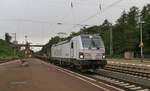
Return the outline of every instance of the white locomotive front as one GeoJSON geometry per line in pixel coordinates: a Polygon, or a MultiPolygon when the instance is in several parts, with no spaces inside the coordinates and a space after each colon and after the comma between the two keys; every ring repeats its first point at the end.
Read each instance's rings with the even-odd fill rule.
{"type": "Polygon", "coordinates": [[[69,40],[61,42],[52,46],[51,51],[51,56],[53,61],[52,62],[62,65],[67,65],[75,67],[79,69],[85,70],[96,69],[100,67],[103,68],[107,63],[105,59],[105,49],[104,44],[100,36],[96,35],[80,35],[75,37],[74,37],[69,40]]]}

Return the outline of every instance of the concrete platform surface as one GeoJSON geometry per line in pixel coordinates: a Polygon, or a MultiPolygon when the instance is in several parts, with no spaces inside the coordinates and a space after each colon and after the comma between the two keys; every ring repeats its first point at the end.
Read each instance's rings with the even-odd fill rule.
{"type": "Polygon", "coordinates": [[[2,64],[0,64],[0,91],[118,91],[115,89],[113,89],[109,87],[102,85],[90,82],[79,79],[78,79],[75,77],[74,77],[62,72],[63,71],[58,70],[53,66],[48,65],[44,64],[41,60],[37,59],[27,59],[29,66],[22,66],[20,63],[20,61],[14,61],[2,64]]]}

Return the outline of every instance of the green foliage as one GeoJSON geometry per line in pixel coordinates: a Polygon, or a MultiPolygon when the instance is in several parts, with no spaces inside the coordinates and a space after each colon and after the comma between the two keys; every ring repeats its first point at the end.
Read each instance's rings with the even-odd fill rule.
{"type": "Polygon", "coordinates": [[[142,15],[143,17],[142,18],[145,23],[143,25],[144,29],[143,27],[143,35],[144,47],[144,51],[147,55],[150,51],[150,4],[148,4],[148,5],[144,7],[142,11],[142,15]]]}
{"type": "Polygon", "coordinates": [[[21,52],[18,50],[14,48],[13,48],[11,44],[1,39],[0,40],[0,58],[4,59],[2,58],[6,59],[4,58],[20,58],[24,57],[24,56],[23,52],[21,52]]]}
{"type": "MultiPolygon", "coordinates": [[[[65,38],[59,38],[58,36],[51,38],[51,39],[43,48],[42,52],[45,53],[46,53],[47,49],[49,49],[50,49],[51,45],[58,43],[59,41],[69,39],[75,36],[82,34],[97,34],[101,35],[104,41],[105,46],[106,50],[106,55],[109,55],[110,45],[110,29],[112,29],[113,37],[113,49],[114,53],[113,57],[123,57],[125,51],[131,51],[135,53],[135,55],[139,55],[140,51],[139,45],[140,41],[140,32],[138,18],[139,9],[136,7],[132,7],[129,12],[127,12],[123,11],[122,15],[120,17],[116,22],[117,23],[113,25],[107,20],[105,20],[103,24],[99,26],[93,26],[89,28],[85,28],[85,27],[78,32],[72,32],[69,37],[65,38]]],[[[150,4],[146,6],[145,6],[142,11],[142,19],[145,23],[143,25],[143,33],[144,49],[144,53],[146,54],[150,54],[150,4]]],[[[47,50],[49,51],[51,50],[47,50]]]]}
{"type": "Polygon", "coordinates": [[[42,49],[39,53],[44,54],[48,55],[47,56],[52,54],[50,54],[51,48],[51,47],[53,44],[57,44],[59,41],[63,41],[65,39],[58,37],[60,36],[54,36],[56,37],[52,37],[49,41],[42,49]]]}
{"type": "Polygon", "coordinates": [[[124,11],[122,15],[118,20],[116,24],[114,29],[113,30],[113,36],[114,40],[113,38],[114,43],[113,46],[114,46],[114,50],[115,54],[122,54],[126,51],[132,51],[136,53],[137,47],[138,49],[139,41],[139,30],[137,26],[138,26],[138,20],[137,22],[138,18],[137,20],[138,16],[137,18],[138,14],[138,8],[134,7],[133,6],[127,14],[125,11],[124,11]]]}
{"type": "Polygon", "coordinates": [[[7,43],[11,43],[10,42],[12,38],[9,34],[10,33],[5,33],[5,40],[7,43]]]}

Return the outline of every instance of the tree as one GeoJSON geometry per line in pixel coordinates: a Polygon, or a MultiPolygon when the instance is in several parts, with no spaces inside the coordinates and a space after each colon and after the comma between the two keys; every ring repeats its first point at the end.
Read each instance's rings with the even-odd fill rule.
{"type": "MultiPolygon", "coordinates": [[[[138,14],[139,10],[137,7],[134,7],[130,8],[129,12],[123,11],[122,15],[117,19],[116,24],[112,25],[108,20],[105,20],[102,24],[98,26],[94,26],[87,28],[83,28],[78,32],[72,32],[67,38],[63,38],[63,39],[58,37],[58,36],[51,38],[51,39],[48,44],[47,43],[44,50],[46,50],[46,48],[51,48],[49,47],[53,44],[55,44],[60,40],[68,40],[73,37],[82,34],[97,34],[101,35],[105,45],[106,51],[106,55],[110,54],[109,53],[110,43],[110,28],[112,28],[113,40],[113,48],[115,56],[123,57],[124,52],[127,51],[132,51],[137,54],[140,52],[139,44],[140,42],[140,31],[138,25],[139,27],[138,20],[138,14]]],[[[144,7],[142,10],[142,19],[145,23],[143,25],[143,33],[144,49],[144,53],[148,53],[150,54],[150,18],[150,4],[146,5],[148,6],[144,6],[144,7]]]]}
{"type": "Polygon", "coordinates": [[[51,54],[50,55],[51,47],[53,44],[56,44],[60,41],[65,39],[58,37],[60,36],[54,36],[56,37],[52,37],[47,44],[43,46],[42,51],[41,49],[40,53],[45,54],[47,54],[49,57],[51,54]]]}
{"type": "Polygon", "coordinates": [[[12,43],[10,42],[12,38],[9,34],[10,33],[5,33],[5,41],[8,43],[12,43]]]}
{"type": "Polygon", "coordinates": [[[128,17],[126,12],[124,10],[121,16],[117,21],[115,25],[113,27],[113,46],[114,54],[116,55],[123,56],[124,51],[126,50],[126,46],[125,45],[126,41],[125,40],[127,39],[125,33],[126,29],[128,28],[127,21],[127,17],[128,17]]]}
{"type": "Polygon", "coordinates": [[[150,54],[150,47],[149,49],[150,45],[150,5],[149,3],[146,7],[145,5],[142,11],[142,20],[144,21],[143,28],[143,35],[144,49],[144,53],[146,54],[150,54]]]}
{"type": "Polygon", "coordinates": [[[138,13],[138,8],[136,7],[132,7],[128,13],[125,12],[125,10],[122,14],[122,15],[117,21],[116,25],[113,27],[115,27],[114,32],[114,41],[113,39],[114,43],[115,49],[117,53],[122,53],[122,54],[126,51],[131,51],[136,52],[137,47],[138,49],[139,39],[139,29],[137,28],[138,24],[137,18],[139,17],[137,17],[138,13]]]}
{"type": "Polygon", "coordinates": [[[112,27],[112,25],[108,20],[104,20],[103,24],[101,25],[99,31],[100,29],[100,35],[101,35],[105,45],[106,55],[109,55],[110,53],[110,42],[111,44],[110,40],[111,42],[110,37],[110,31],[112,27]]]}
{"type": "Polygon", "coordinates": [[[139,44],[139,28],[137,27],[138,25],[138,16],[137,18],[138,14],[138,10],[139,11],[137,7],[132,7],[127,15],[127,27],[125,29],[125,35],[127,39],[126,38],[125,43],[126,51],[131,51],[136,52],[135,49],[137,49],[139,44]]]}

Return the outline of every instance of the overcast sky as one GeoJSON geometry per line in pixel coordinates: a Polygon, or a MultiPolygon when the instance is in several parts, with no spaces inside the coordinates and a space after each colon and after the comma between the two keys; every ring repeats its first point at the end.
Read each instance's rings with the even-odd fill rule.
{"type": "Polygon", "coordinates": [[[120,16],[123,11],[124,10],[128,11],[132,6],[136,6],[140,8],[140,9],[145,5],[149,4],[150,0],[0,0],[0,38],[4,38],[4,34],[5,32],[12,33],[17,33],[17,41],[18,39],[21,44],[24,40],[24,36],[26,35],[28,36],[28,40],[34,44],[42,44],[47,43],[50,38],[50,37],[54,36],[59,32],[65,32],[68,34],[73,31],[79,31],[79,29],[83,27],[76,24],[87,25],[91,25],[89,26],[95,25],[99,25],[105,20],[103,19],[108,19],[110,22],[115,23],[116,19],[120,16]],[[62,23],[61,25],[57,23],[62,23]],[[101,9],[100,11],[100,7],[101,5],[101,9]]]}

